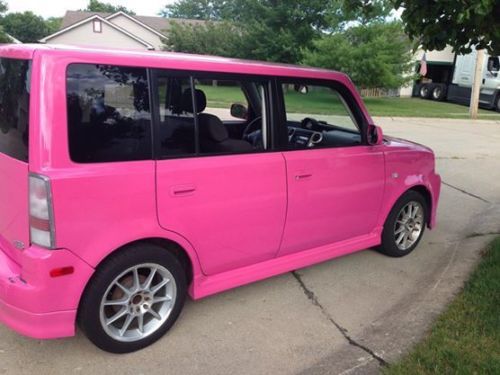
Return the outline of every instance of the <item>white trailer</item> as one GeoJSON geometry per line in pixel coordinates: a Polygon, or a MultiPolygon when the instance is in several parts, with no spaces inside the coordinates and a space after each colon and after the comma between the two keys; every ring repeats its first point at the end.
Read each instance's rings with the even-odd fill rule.
{"type": "MultiPolygon", "coordinates": [[[[471,96],[477,52],[474,50],[470,54],[464,55],[455,55],[452,64],[449,60],[443,61],[428,60],[427,65],[427,74],[415,82],[413,90],[413,95],[426,99],[455,102],[460,104],[469,105],[471,96]]],[[[500,111],[500,61],[498,56],[490,56],[486,54],[484,59],[483,74],[482,78],[479,105],[484,108],[493,109],[500,111]]]]}

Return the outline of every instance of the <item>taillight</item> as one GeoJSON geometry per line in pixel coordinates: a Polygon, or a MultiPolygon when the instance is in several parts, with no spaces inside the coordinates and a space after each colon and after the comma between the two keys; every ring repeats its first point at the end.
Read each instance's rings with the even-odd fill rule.
{"type": "Polygon", "coordinates": [[[31,174],[29,178],[29,191],[30,235],[31,243],[50,249],[55,249],[55,235],[51,191],[50,180],[46,177],[35,174],[31,174]]]}

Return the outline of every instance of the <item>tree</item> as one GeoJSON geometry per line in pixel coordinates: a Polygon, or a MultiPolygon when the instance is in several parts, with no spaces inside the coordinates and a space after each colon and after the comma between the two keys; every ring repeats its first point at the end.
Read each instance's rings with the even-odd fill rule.
{"type": "Polygon", "coordinates": [[[164,41],[164,49],[169,51],[193,53],[214,55],[230,57],[238,57],[239,55],[237,46],[239,42],[239,32],[234,25],[226,21],[216,22],[208,21],[208,23],[191,25],[177,22],[173,22],[168,34],[168,39],[164,41]]]}
{"type": "Polygon", "coordinates": [[[48,33],[49,35],[54,33],[60,29],[62,22],[62,18],[60,17],[49,17],[45,22],[47,27],[48,33]]]}
{"type": "MultiPolygon", "coordinates": [[[[231,1],[219,0],[209,1],[181,0],[162,11],[165,16],[176,18],[190,18],[210,20],[224,20],[232,23],[239,36],[238,47],[238,56],[255,59],[295,63],[299,62],[303,56],[303,48],[312,46],[313,39],[317,36],[324,25],[322,11],[324,0],[290,0],[286,1],[268,0],[235,0],[231,1]]],[[[169,46],[181,45],[182,35],[176,34],[169,46]]],[[[198,29],[198,37],[202,38],[201,29],[198,29]]],[[[185,38],[193,38],[192,33],[185,38]]]]}
{"type": "MultiPolygon", "coordinates": [[[[397,9],[403,8],[402,18],[405,25],[405,29],[410,38],[417,41],[426,50],[442,50],[448,45],[452,46],[456,53],[469,53],[474,46],[478,51],[478,62],[480,62],[485,50],[494,55],[500,55],[500,0],[442,1],[395,0],[394,5],[397,9]]],[[[476,94],[471,96],[471,117],[476,118],[479,99],[479,87],[483,69],[477,69],[474,81],[477,87],[472,91],[476,94]]],[[[361,1],[357,0],[358,6],[361,1]]]]}
{"type": "MultiPolygon", "coordinates": [[[[0,24],[0,44],[8,43],[11,41],[10,40],[3,29],[3,28],[0,24]]],[[[4,2],[0,0],[0,21],[3,16],[3,15],[8,9],[7,4],[4,2]]]]}
{"type": "Polygon", "coordinates": [[[412,68],[412,58],[410,42],[403,32],[403,26],[399,21],[390,23],[376,23],[351,27],[343,31],[334,33],[323,37],[315,42],[314,48],[307,53],[303,63],[308,65],[341,71],[347,73],[356,85],[362,88],[397,88],[412,78],[407,74],[412,68]]]}
{"type": "Polygon", "coordinates": [[[231,18],[230,15],[233,2],[224,0],[180,0],[170,5],[168,5],[160,12],[164,17],[171,18],[197,19],[204,20],[219,20],[231,18]]]}
{"type": "Polygon", "coordinates": [[[87,6],[83,11],[91,12],[114,13],[119,12],[117,11],[122,11],[130,15],[135,15],[135,13],[129,9],[125,7],[120,5],[116,6],[109,3],[101,2],[97,0],[89,0],[89,2],[87,6]]]}
{"type": "Polygon", "coordinates": [[[5,32],[6,32],[22,42],[27,43],[35,43],[39,40],[47,35],[49,30],[43,18],[34,14],[32,11],[27,11],[22,13],[10,13],[2,17],[1,24],[5,32]]]}

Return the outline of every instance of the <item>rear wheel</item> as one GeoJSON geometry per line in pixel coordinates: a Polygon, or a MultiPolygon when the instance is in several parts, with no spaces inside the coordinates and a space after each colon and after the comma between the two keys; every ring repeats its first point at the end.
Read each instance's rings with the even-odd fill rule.
{"type": "Polygon", "coordinates": [[[500,94],[498,94],[496,100],[496,111],[500,112],[500,94]]]}
{"type": "Polygon", "coordinates": [[[419,93],[421,98],[423,99],[427,99],[429,98],[431,94],[430,85],[428,84],[423,84],[420,88],[419,93]]]}
{"type": "Polygon", "coordinates": [[[185,301],[186,289],[185,273],[177,258],[166,250],[153,245],[135,245],[121,251],[104,262],[98,269],[89,284],[82,299],[79,314],[79,324],[86,335],[95,345],[104,350],[115,353],[126,353],[141,349],[151,344],[163,336],[174,323],[179,315],[185,301]]]}
{"type": "Polygon", "coordinates": [[[444,100],[446,93],[446,89],[444,85],[438,84],[434,86],[432,90],[432,98],[433,100],[440,101],[444,100]]]}
{"type": "Polygon", "coordinates": [[[415,249],[424,234],[428,216],[428,209],[426,201],[420,193],[410,190],[403,195],[396,203],[392,209],[384,225],[382,236],[382,243],[378,251],[392,257],[399,257],[407,255],[415,249]]]}

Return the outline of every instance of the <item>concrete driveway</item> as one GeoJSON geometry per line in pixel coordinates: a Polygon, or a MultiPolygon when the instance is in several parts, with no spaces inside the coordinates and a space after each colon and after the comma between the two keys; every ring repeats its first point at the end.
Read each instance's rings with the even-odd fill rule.
{"type": "Polygon", "coordinates": [[[153,346],[140,352],[127,355],[111,355],[98,350],[80,334],[71,339],[48,341],[30,340],[0,326],[0,374],[70,374],[74,373],[113,374],[343,374],[376,373],[380,366],[396,359],[423,336],[435,317],[460,288],[479,258],[480,251],[491,238],[500,231],[500,198],[500,123],[480,121],[382,118],[377,120],[387,134],[402,137],[431,146],[436,152],[438,169],[443,179],[442,197],[440,203],[437,229],[427,232],[418,249],[409,256],[401,259],[392,259],[369,250],[230,291],[196,302],[188,302],[181,317],[169,334],[153,346]]]}

